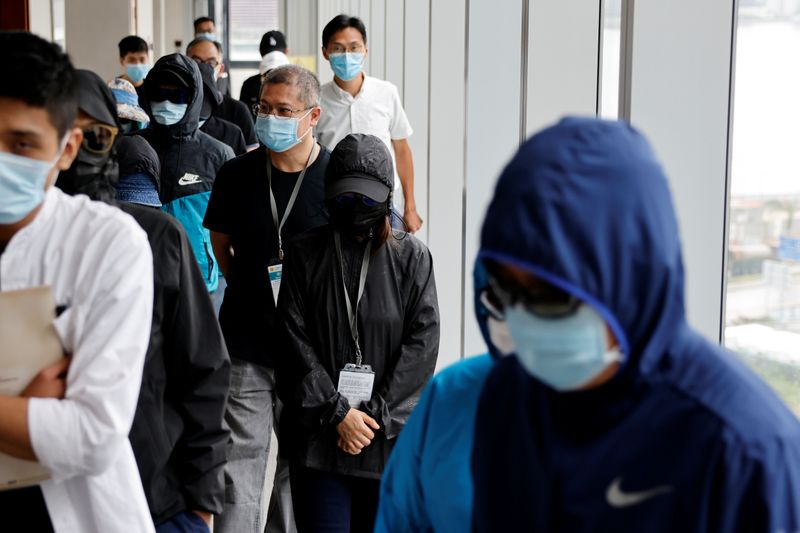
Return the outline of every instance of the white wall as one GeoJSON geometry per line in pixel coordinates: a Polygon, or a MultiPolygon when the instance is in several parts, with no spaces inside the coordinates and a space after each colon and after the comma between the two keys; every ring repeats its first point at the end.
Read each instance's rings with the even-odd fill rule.
{"type": "Polygon", "coordinates": [[[96,0],[68,0],[66,6],[66,49],[76,67],[95,71],[104,79],[110,79],[121,72],[117,44],[120,39],[134,32],[131,4],[130,0],[107,0],[100,2],[96,0]]]}
{"type": "Polygon", "coordinates": [[[731,67],[735,0],[711,0],[700,2],[689,0],[643,0],[635,2],[630,30],[628,62],[622,68],[627,70],[623,114],[649,138],[669,177],[676,207],[682,240],[687,283],[686,288],[687,312],[692,325],[714,342],[720,341],[726,223],[725,214],[727,199],[726,181],[729,153],[729,114],[731,95],[731,67]]]}

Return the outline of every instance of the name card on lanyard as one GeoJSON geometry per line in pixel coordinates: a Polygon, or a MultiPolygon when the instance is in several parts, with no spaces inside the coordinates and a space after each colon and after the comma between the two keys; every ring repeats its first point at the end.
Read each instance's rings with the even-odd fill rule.
{"type": "Polygon", "coordinates": [[[279,219],[277,204],[272,187],[272,165],[270,151],[267,149],[267,161],[266,168],[268,185],[270,196],[270,205],[273,222],[277,231],[278,241],[278,254],[277,259],[271,260],[268,269],[269,279],[275,303],[277,305],[281,284],[283,267],[282,263],[284,258],[282,235],[282,231],[283,227],[290,215],[296,201],[306,173],[317,146],[316,139],[309,154],[306,163],[297,180],[293,189],[285,210],[283,216],[279,219]]]}
{"type": "Polygon", "coordinates": [[[340,372],[338,382],[337,391],[345,397],[353,408],[357,408],[363,402],[369,401],[372,396],[375,375],[370,365],[364,365],[360,346],[357,320],[358,316],[358,307],[364,292],[369,267],[372,248],[372,240],[368,242],[363,255],[359,277],[359,284],[355,308],[351,303],[345,279],[343,256],[341,246],[341,238],[339,232],[334,232],[334,239],[340,266],[342,284],[351,336],[354,343],[356,355],[356,363],[347,363],[340,372]]]}

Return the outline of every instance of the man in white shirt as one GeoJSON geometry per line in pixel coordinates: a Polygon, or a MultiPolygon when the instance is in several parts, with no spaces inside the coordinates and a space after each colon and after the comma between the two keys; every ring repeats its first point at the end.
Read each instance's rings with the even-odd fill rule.
{"type": "Polygon", "coordinates": [[[5,76],[0,79],[0,292],[49,285],[57,303],[55,329],[69,358],[41,372],[18,397],[0,396],[0,453],[41,463],[49,472],[51,478],[34,487],[0,492],[0,514],[26,531],[79,532],[83,533],[150,532],[154,529],[128,437],[136,407],[150,331],[153,293],[152,257],[146,236],[131,217],[112,207],[89,200],[86,196],[68,197],[53,186],[59,170],[68,169],[83,141],[83,131],[72,128],[77,109],[74,91],[75,72],[66,55],[57,46],[24,32],[0,32],[0,45],[7,51],[5,76]]]}
{"type": "Polygon", "coordinates": [[[414,194],[414,177],[412,153],[407,139],[413,132],[403,108],[396,86],[389,82],[368,76],[363,71],[363,65],[368,53],[366,29],[360,18],[338,15],[325,26],[322,35],[322,49],[325,59],[329,61],[334,72],[334,79],[321,87],[321,106],[323,110],[316,131],[318,140],[330,150],[350,133],[372,134],[378,137],[386,144],[393,156],[396,175],[395,184],[400,183],[403,193],[394,195],[395,205],[403,210],[403,218],[410,233],[414,233],[421,228],[423,221],[417,213],[414,194]]]}

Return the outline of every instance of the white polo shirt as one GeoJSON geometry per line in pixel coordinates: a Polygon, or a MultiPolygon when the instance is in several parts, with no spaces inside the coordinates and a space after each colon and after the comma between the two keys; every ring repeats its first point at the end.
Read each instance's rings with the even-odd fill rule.
{"type": "Polygon", "coordinates": [[[51,472],[51,478],[40,485],[55,533],[146,533],[155,531],[128,436],[137,403],[152,320],[153,270],[151,251],[146,234],[130,216],[113,207],[89,200],[85,195],[71,197],[52,186],[36,218],[13,236],[0,258],[0,290],[14,290],[46,285],[52,288],[57,305],[64,309],[54,324],[66,352],[73,356],[67,375],[65,399],[33,398],[29,400],[28,419],[31,444],[39,462],[51,472]]]}
{"type": "MultiPolygon", "coordinates": [[[[341,88],[333,80],[321,86],[321,104],[322,112],[316,128],[316,133],[318,141],[332,151],[339,142],[350,133],[359,133],[375,135],[385,143],[392,155],[395,172],[395,191],[400,187],[396,167],[395,154],[391,141],[405,139],[414,133],[402,106],[397,88],[392,83],[365,75],[361,89],[355,97],[341,88]]],[[[402,203],[402,195],[395,194],[395,203],[402,203]]]]}

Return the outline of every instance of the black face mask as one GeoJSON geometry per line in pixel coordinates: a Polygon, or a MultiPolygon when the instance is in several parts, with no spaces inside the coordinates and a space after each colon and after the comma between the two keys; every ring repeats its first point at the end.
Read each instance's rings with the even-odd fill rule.
{"type": "Polygon", "coordinates": [[[327,202],[330,218],[330,224],[336,229],[342,233],[349,234],[363,234],[383,221],[389,213],[388,204],[384,203],[369,207],[360,202],[354,202],[350,204],[342,204],[334,200],[327,202]]]}
{"type": "Polygon", "coordinates": [[[69,169],[59,173],[56,184],[61,190],[70,195],[85,194],[91,199],[108,203],[114,203],[116,196],[114,185],[118,179],[118,164],[111,152],[103,154],[93,154],[81,148],[69,169]]]}

